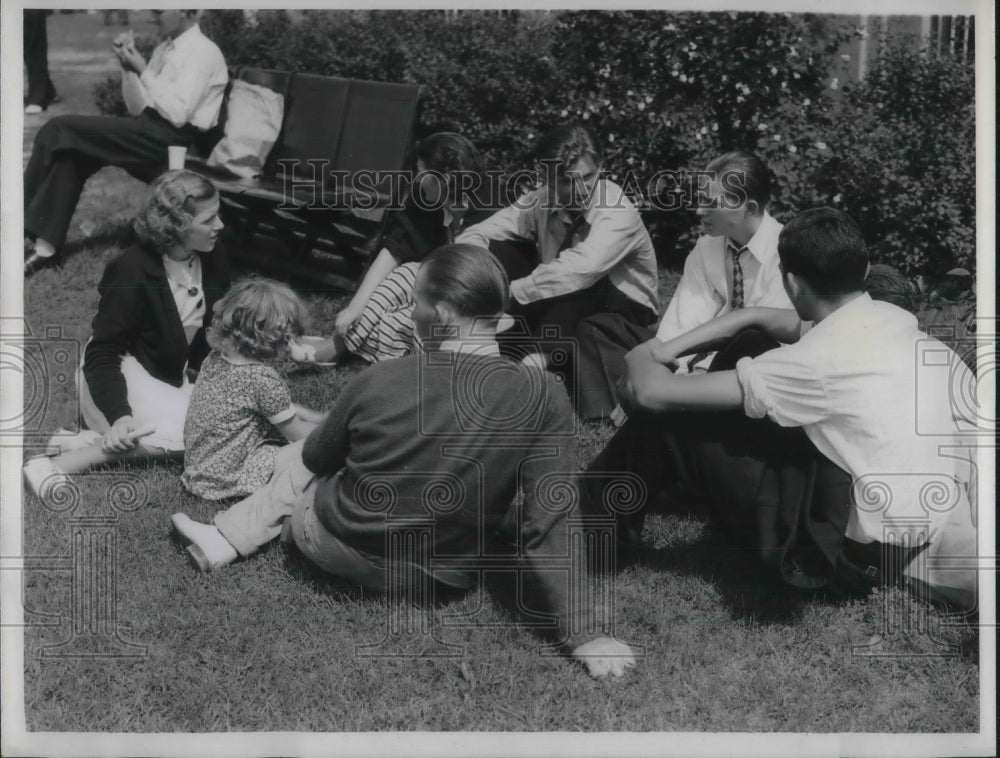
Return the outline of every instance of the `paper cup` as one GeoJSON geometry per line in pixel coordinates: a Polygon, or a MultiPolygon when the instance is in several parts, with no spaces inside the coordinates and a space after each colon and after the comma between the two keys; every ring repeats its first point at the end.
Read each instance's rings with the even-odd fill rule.
{"type": "Polygon", "coordinates": [[[179,170],[185,167],[186,156],[187,148],[183,146],[168,146],[168,164],[169,170],[179,170]]]}

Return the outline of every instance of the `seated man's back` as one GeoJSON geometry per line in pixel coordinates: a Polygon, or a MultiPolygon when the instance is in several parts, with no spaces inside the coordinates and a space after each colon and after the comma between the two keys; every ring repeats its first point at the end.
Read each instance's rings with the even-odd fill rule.
{"type": "MultiPolygon", "coordinates": [[[[331,477],[317,485],[316,515],[332,533],[355,548],[377,555],[385,553],[386,521],[401,517],[433,517],[435,524],[435,554],[474,555],[482,548],[469,534],[489,535],[505,521],[519,485],[525,489],[524,521],[538,538],[544,538],[557,523],[565,523],[565,509],[538,507],[537,485],[543,476],[573,474],[573,414],[567,395],[551,374],[516,364],[493,354],[477,354],[442,349],[378,364],[357,377],[343,392],[349,403],[339,403],[332,416],[304,447],[303,460],[314,473],[331,477]]],[[[561,537],[552,542],[553,550],[561,550],[561,537]]]]}

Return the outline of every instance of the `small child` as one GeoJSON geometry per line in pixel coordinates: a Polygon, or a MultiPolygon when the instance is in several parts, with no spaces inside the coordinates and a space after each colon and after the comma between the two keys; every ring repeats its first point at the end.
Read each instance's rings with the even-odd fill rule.
{"type": "Polygon", "coordinates": [[[189,491],[206,499],[217,500],[247,496],[269,481],[279,456],[295,454],[296,445],[282,446],[305,438],[322,419],[322,414],[293,405],[289,388],[274,367],[265,363],[288,352],[290,343],[302,334],[307,315],[304,304],[288,286],[266,278],[249,278],[236,283],[216,304],[212,321],[206,335],[213,352],[206,356],[194,387],[184,427],[185,456],[182,482],[189,491]]]}

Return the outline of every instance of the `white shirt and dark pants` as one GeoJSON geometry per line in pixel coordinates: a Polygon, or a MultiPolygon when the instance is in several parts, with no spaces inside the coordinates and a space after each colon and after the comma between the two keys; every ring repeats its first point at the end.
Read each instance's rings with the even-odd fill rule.
{"type": "MultiPolygon", "coordinates": [[[[976,554],[976,482],[970,454],[975,450],[975,409],[962,399],[974,396],[975,378],[958,356],[944,344],[920,331],[915,316],[889,303],[875,301],[863,293],[842,306],[805,333],[798,342],[759,353],[763,343],[726,346],[712,369],[734,368],[743,394],[743,419],[739,424],[732,414],[713,414],[729,422],[713,423],[711,414],[634,414],[590,467],[592,471],[633,471],[651,480],[670,476],[688,441],[716,433],[727,447],[732,465],[707,476],[728,477],[744,456],[795,456],[806,444],[850,480],[843,523],[839,524],[846,555],[866,554],[884,579],[900,578],[927,595],[969,607],[975,605],[976,577],[970,566],[976,554]],[[786,453],[766,443],[776,426],[805,433],[786,453]],[[878,557],[886,553],[900,565],[880,569],[878,557]]],[[[641,527],[641,518],[629,524],[633,530],[641,527]]]]}
{"type": "Polygon", "coordinates": [[[24,174],[25,230],[29,236],[46,240],[58,249],[64,244],[72,217],[86,181],[93,173],[108,165],[119,166],[143,181],[149,181],[168,167],[167,147],[172,145],[189,146],[217,123],[228,79],[228,72],[221,51],[194,25],[176,38],[158,45],[141,77],[129,72],[123,73],[123,96],[133,118],[97,116],[68,116],[53,118],[39,130],[24,174]]]}
{"type": "MultiPolygon", "coordinates": [[[[778,265],[777,240],[783,226],[765,211],[758,230],[742,248],[725,236],[701,236],[686,260],[682,277],[656,332],[656,338],[667,342],[738,307],[767,307],[793,309],[784,290],[778,265]],[[736,255],[742,274],[742,303],[734,303],[734,259],[736,255]]],[[[703,353],[690,360],[682,360],[680,372],[685,373],[696,366],[707,370],[714,353],[703,353]]]]}
{"type": "Polygon", "coordinates": [[[645,339],[658,316],[657,265],[652,243],[638,211],[616,183],[600,180],[582,215],[575,218],[548,202],[545,188],[536,190],[463,232],[456,241],[484,246],[496,255],[511,279],[511,315],[521,316],[530,334],[518,337],[513,330],[501,336],[501,348],[530,336],[544,352],[575,355],[574,362],[552,367],[566,376],[581,418],[598,418],[610,414],[617,403],[614,389],[625,371],[624,354],[645,339]]]}

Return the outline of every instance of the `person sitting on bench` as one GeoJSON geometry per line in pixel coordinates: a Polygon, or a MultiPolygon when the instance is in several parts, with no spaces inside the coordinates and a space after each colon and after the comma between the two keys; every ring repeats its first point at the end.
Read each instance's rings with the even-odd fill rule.
{"type": "Polygon", "coordinates": [[[130,33],[121,34],[112,47],[123,69],[122,82],[124,100],[134,118],[72,115],[52,118],[37,133],[24,176],[25,276],[59,263],[58,252],[67,237],[69,225],[88,177],[109,164],[120,167],[147,183],[168,168],[168,146],[188,146],[217,123],[229,77],[221,50],[202,34],[196,20],[197,10],[167,10],[162,13],[162,26],[168,38],[155,49],[148,63],[136,49],[130,33]]]}

